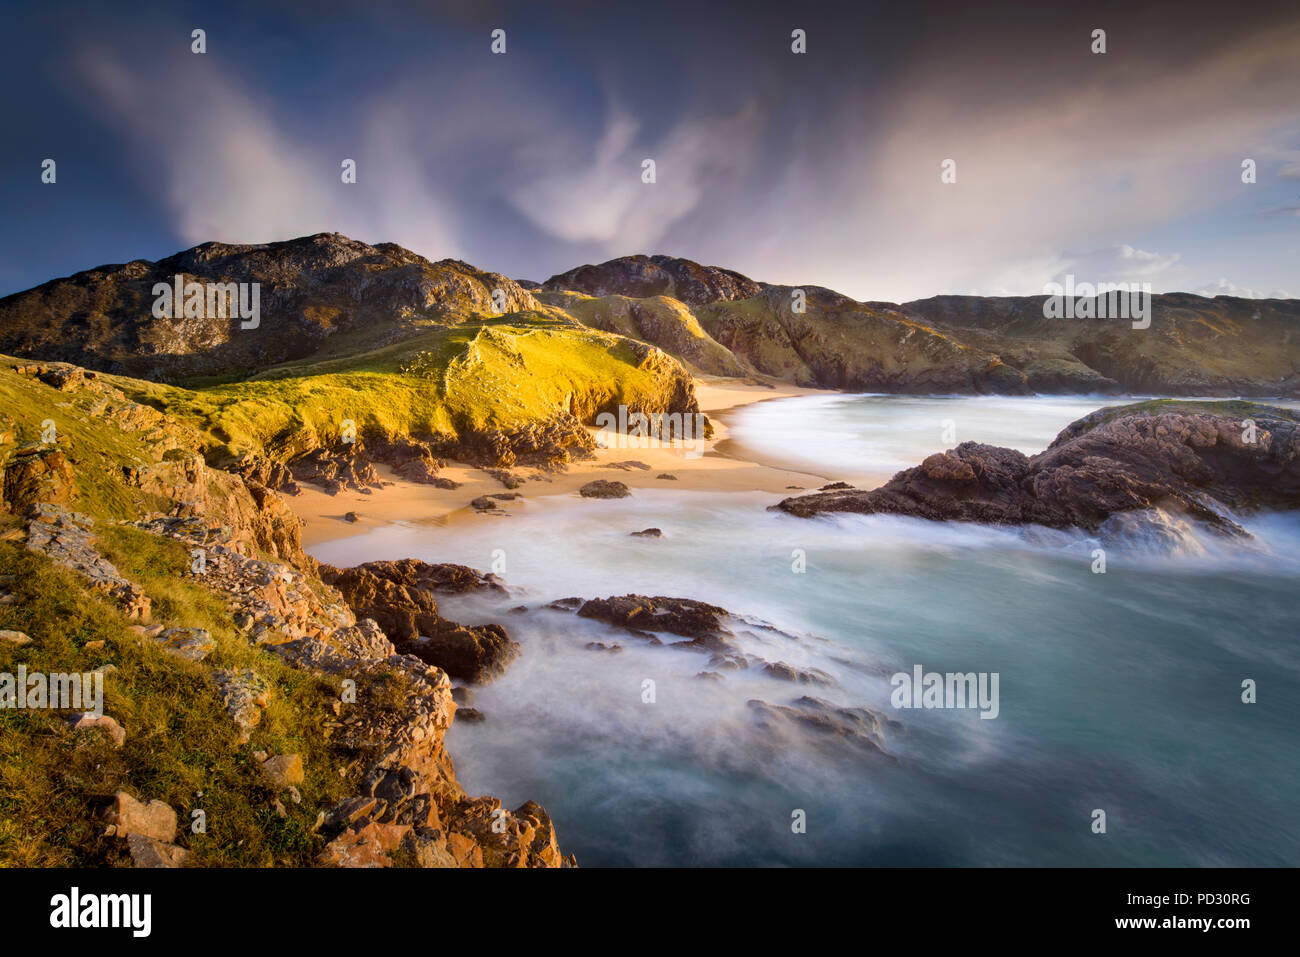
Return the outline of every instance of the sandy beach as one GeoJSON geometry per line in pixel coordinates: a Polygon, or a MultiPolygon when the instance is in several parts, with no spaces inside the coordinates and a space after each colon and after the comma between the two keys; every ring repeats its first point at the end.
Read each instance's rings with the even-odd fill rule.
{"type": "MultiPolygon", "coordinates": [[[[597,446],[594,459],[572,464],[563,472],[542,473],[528,466],[511,470],[526,482],[515,491],[525,500],[556,495],[578,496],[578,488],[596,479],[620,481],[633,490],[650,487],[702,491],[762,491],[782,493],[818,487],[826,477],[754,460],[746,450],[728,437],[727,414],[747,405],[779,398],[829,393],[779,383],[769,387],[725,378],[697,377],[695,383],[700,410],[709,416],[715,435],[686,448],[682,442],[666,443],[651,439],[631,440],[592,427],[597,446]]],[[[366,494],[350,489],[333,496],[312,485],[301,483],[301,493],[286,499],[303,522],[302,538],[305,547],[362,533],[395,522],[493,521],[497,516],[479,513],[469,503],[479,496],[507,491],[498,480],[476,467],[450,460],[440,474],[462,484],[457,489],[442,489],[401,479],[381,464],[375,468],[389,485],[366,494]],[[354,523],[343,518],[350,511],[358,516],[354,523]]],[[[519,501],[498,501],[497,511],[521,507],[519,501]]]]}

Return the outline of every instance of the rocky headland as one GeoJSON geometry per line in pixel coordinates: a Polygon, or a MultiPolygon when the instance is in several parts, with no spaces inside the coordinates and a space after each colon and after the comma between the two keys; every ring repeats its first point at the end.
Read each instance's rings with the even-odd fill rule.
{"type": "Polygon", "coordinates": [[[1191,517],[1224,534],[1245,535],[1232,514],[1260,508],[1289,509],[1300,507],[1300,420],[1289,410],[1246,402],[1196,403],[1169,400],[1099,410],[1068,426],[1044,452],[1030,457],[1011,449],[970,442],[931,456],[876,489],[838,488],[784,499],[775,508],[800,517],[837,512],[904,515],[939,521],[965,521],[999,525],[1035,525],[1096,531],[1118,516],[1164,513],[1191,517]]]}

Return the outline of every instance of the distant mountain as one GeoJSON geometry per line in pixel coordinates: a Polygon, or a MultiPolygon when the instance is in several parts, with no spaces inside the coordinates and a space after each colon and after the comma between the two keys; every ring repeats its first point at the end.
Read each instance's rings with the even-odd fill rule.
{"type": "MultiPolygon", "coordinates": [[[[990,392],[1133,393],[1193,395],[1300,396],[1300,300],[1257,300],[1176,293],[1152,296],[1150,328],[1137,329],[1125,318],[1046,319],[1043,297],[942,296],[905,303],[859,302],[826,288],[780,286],[757,282],[736,272],[663,256],[634,256],[583,266],[545,281],[541,297],[551,302],[565,288],[609,304],[606,309],[588,303],[582,319],[608,325],[612,313],[636,314],[639,307],[665,311],[665,297],[676,298],[709,338],[726,349],[744,368],[801,384],[853,391],[980,393],[990,392]],[[641,304],[618,303],[618,296],[641,304]],[[798,311],[800,289],[804,311],[798,311]]],[[[642,325],[646,339],[691,364],[691,357],[678,351],[679,329],[663,334],[642,325]]],[[[715,367],[728,360],[713,357],[715,367]]]]}

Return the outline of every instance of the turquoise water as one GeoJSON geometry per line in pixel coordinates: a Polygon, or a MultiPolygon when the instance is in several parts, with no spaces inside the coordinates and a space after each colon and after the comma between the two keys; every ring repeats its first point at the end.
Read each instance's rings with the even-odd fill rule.
{"type": "MultiPolygon", "coordinates": [[[[1109,550],[1106,575],[1092,573],[1093,540],[1081,533],[929,523],[883,516],[842,516],[807,521],[766,510],[777,497],[760,493],[694,493],[655,489],[613,502],[531,494],[513,515],[453,526],[399,525],[312,549],[319,559],[340,563],[406,556],[487,567],[502,559],[514,597],[446,600],[443,613],[463,621],[502,621],[525,649],[503,677],[474,691],[484,724],[456,723],[447,739],[462,781],[471,792],[497,794],[511,807],[533,798],[551,811],[564,847],[586,865],[999,865],[1280,865],[1300,862],[1300,653],[1296,645],[1300,517],[1268,515],[1246,519],[1257,540],[1241,547],[1205,537],[1205,553],[1191,558],[1109,550]],[[708,657],[676,649],[650,647],[567,613],[507,610],[571,595],[596,597],[632,592],[699,598],[781,629],[746,628],[739,641],[750,655],[823,669],[835,679],[832,688],[799,687],[750,671],[700,681],[708,657]],[[902,722],[884,734],[891,761],[792,730],[776,744],[755,727],[747,700],[786,704],[806,693],[843,705],[871,707],[902,722]],[[999,717],[984,721],[974,709],[900,710],[890,704],[890,675],[920,665],[927,671],[998,673],[999,717]],[[588,641],[619,642],[621,655],[587,651],[588,641]],[[1257,682],[1259,703],[1241,703],[1242,680],[1257,682]],[[629,538],[628,531],[662,527],[664,539],[629,538]],[[1096,809],[1106,811],[1106,834],[1091,832],[1096,809]],[[790,828],[796,809],[806,815],[806,833],[790,828]],[[655,702],[642,700],[645,680],[655,681],[655,702]],[[796,549],[805,555],[806,572],[791,570],[796,549]]],[[[963,399],[816,397],[767,402],[743,411],[729,425],[748,444],[764,441],[787,457],[807,455],[837,477],[888,473],[941,447],[942,420],[956,419],[959,440],[993,441],[1035,451],[1099,401],[1073,398],[963,399]]]]}

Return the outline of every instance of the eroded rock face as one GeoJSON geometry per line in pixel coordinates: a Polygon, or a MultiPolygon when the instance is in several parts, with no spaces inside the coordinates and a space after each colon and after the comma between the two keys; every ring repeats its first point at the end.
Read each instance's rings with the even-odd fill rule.
{"type": "Polygon", "coordinates": [[[56,445],[36,445],[17,449],[3,464],[3,495],[1,499],[16,514],[36,503],[67,503],[74,497],[77,487],[76,475],[66,453],[56,445]]]}
{"type": "Polygon", "coordinates": [[[1244,534],[1227,512],[1231,509],[1300,507],[1300,424],[1290,411],[1264,406],[1224,409],[1164,405],[1101,410],[1067,427],[1046,451],[1030,458],[1014,450],[969,442],[929,457],[920,465],[899,473],[885,485],[872,491],[849,489],[786,498],[776,507],[803,518],[826,512],[889,513],[930,519],[1081,528],[1096,531],[1111,515],[1158,508],[1193,517],[1224,533],[1244,534]]]}

